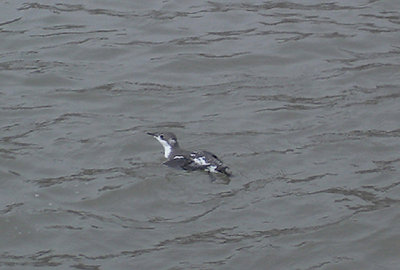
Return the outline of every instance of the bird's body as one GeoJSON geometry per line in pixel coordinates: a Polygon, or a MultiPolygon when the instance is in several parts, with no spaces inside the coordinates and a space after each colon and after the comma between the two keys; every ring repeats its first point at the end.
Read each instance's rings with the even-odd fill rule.
{"type": "Polygon", "coordinates": [[[210,173],[221,173],[229,177],[231,174],[228,169],[218,157],[212,153],[207,151],[188,151],[180,148],[176,137],[173,133],[169,132],[162,133],[147,133],[152,136],[159,141],[164,148],[164,155],[167,160],[164,164],[175,168],[179,168],[190,171],[198,170],[202,170],[208,172],[213,180],[214,176],[210,173]]]}

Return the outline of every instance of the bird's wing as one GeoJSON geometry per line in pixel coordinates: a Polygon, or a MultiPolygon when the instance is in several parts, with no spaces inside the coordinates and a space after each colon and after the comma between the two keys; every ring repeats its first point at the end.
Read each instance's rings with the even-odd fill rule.
{"type": "Polygon", "coordinates": [[[186,166],[190,161],[191,160],[189,160],[183,156],[178,156],[173,159],[167,161],[162,164],[164,164],[170,167],[175,168],[182,168],[186,166]]]}
{"type": "Polygon", "coordinates": [[[220,159],[214,154],[210,152],[206,151],[201,151],[194,153],[194,158],[198,157],[199,158],[201,162],[201,157],[203,157],[208,161],[207,165],[211,165],[216,166],[215,170],[224,174],[228,176],[230,176],[233,174],[229,171],[229,167],[225,165],[224,164],[222,160],[220,159]]]}
{"type": "Polygon", "coordinates": [[[196,162],[203,165],[209,165],[222,166],[223,164],[222,160],[221,160],[214,154],[210,152],[206,151],[201,151],[197,152],[194,152],[190,154],[191,158],[196,162]]]}
{"type": "Polygon", "coordinates": [[[207,155],[207,158],[211,160],[218,165],[218,166],[223,165],[223,161],[220,159],[214,154],[210,152],[206,151],[202,151],[202,152],[206,157],[207,155]]]}
{"type": "Polygon", "coordinates": [[[185,155],[177,155],[179,156],[175,156],[174,159],[169,160],[163,163],[166,165],[173,168],[180,168],[182,169],[191,171],[196,170],[202,170],[206,168],[207,166],[196,163],[192,158],[185,155]]]}

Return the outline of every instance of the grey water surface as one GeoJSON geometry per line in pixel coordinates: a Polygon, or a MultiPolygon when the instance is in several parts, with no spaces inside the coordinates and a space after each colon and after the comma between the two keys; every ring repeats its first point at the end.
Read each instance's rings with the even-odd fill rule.
{"type": "Polygon", "coordinates": [[[396,0],[190,1],[124,1],[120,0],[82,1],[17,0],[0,2],[0,269],[282,269],[400,269],[400,2],[396,0]],[[219,178],[212,183],[206,173],[175,170],[163,165],[162,146],[145,132],[160,130],[175,132],[183,148],[209,150],[220,156],[234,173],[229,182],[219,178]]]}

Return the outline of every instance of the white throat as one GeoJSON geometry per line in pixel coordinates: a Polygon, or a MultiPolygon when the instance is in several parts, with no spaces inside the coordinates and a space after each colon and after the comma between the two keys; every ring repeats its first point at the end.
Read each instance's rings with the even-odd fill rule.
{"type": "Polygon", "coordinates": [[[166,141],[159,139],[161,138],[155,137],[161,144],[164,148],[164,154],[165,158],[168,158],[171,152],[171,147],[166,141]]]}

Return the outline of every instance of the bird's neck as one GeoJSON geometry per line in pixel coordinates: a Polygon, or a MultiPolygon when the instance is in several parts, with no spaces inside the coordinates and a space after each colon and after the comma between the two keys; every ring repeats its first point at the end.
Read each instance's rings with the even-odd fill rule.
{"type": "Polygon", "coordinates": [[[172,148],[171,146],[167,144],[163,144],[164,150],[164,154],[165,158],[169,158],[170,154],[171,154],[172,148]]]}

